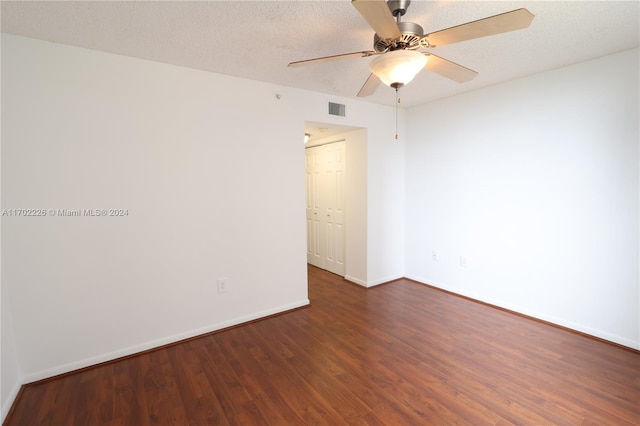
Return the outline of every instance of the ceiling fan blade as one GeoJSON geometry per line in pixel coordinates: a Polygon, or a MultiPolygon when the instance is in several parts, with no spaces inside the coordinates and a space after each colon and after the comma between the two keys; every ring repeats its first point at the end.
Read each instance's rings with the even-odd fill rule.
{"type": "Polygon", "coordinates": [[[425,35],[422,39],[427,39],[430,47],[440,46],[492,35],[513,31],[529,27],[529,26],[535,16],[525,8],[519,9],[460,25],[425,35]]]}
{"type": "Polygon", "coordinates": [[[430,53],[424,53],[428,56],[428,60],[425,69],[434,72],[459,83],[463,83],[471,80],[477,76],[477,72],[450,61],[430,53]]]}
{"type": "Polygon", "coordinates": [[[388,5],[385,0],[352,0],[352,4],[365,19],[378,36],[379,36],[383,39],[395,39],[401,37],[401,33],[388,5]]]}
{"type": "Polygon", "coordinates": [[[360,52],[356,52],[329,56],[299,61],[289,63],[288,66],[290,67],[294,67],[313,64],[318,63],[328,62],[336,60],[344,59],[352,57],[366,57],[378,54],[373,51],[362,51],[360,52]]]}
{"type": "Polygon", "coordinates": [[[381,83],[381,80],[372,73],[368,78],[356,96],[361,97],[366,97],[372,95],[377,89],[381,83]]]}

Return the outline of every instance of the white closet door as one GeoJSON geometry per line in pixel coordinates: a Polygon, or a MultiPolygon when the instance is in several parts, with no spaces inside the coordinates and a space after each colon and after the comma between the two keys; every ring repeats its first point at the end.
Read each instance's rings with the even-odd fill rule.
{"type": "Polygon", "coordinates": [[[342,276],[345,274],[344,238],[345,232],[344,193],[345,149],[344,142],[339,142],[323,146],[325,150],[323,187],[323,207],[326,221],[324,225],[326,251],[325,256],[325,269],[342,276]]]}
{"type": "Polygon", "coordinates": [[[320,220],[322,216],[320,201],[321,189],[319,186],[321,182],[321,178],[320,160],[323,153],[317,148],[310,148],[306,150],[306,209],[307,231],[307,262],[312,265],[320,268],[324,268],[323,254],[321,236],[321,225],[320,220]]]}
{"type": "Polygon", "coordinates": [[[308,241],[307,254],[308,263],[342,276],[345,274],[345,214],[344,207],[345,163],[345,142],[340,142],[307,149],[306,154],[307,165],[306,169],[307,181],[307,237],[308,241]]]}

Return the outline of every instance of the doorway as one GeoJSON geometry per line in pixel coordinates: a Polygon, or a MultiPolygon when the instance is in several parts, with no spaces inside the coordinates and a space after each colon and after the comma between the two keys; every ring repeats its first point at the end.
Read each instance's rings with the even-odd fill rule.
{"type": "Polygon", "coordinates": [[[344,277],[346,265],[345,256],[345,193],[346,151],[344,139],[310,147],[305,150],[307,246],[307,263],[344,277]]]}

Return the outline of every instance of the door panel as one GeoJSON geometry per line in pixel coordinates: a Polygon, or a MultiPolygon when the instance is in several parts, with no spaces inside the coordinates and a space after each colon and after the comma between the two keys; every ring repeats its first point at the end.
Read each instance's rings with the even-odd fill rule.
{"type": "Polygon", "coordinates": [[[321,188],[319,188],[320,179],[319,158],[321,154],[319,151],[307,150],[306,155],[306,175],[307,185],[306,208],[307,230],[307,262],[312,265],[323,268],[324,264],[322,252],[322,242],[320,216],[321,218],[320,203],[321,188]]]}
{"type": "Polygon", "coordinates": [[[327,256],[325,262],[325,269],[340,275],[344,276],[345,270],[344,247],[344,172],[345,166],[344,162],[345,144],[343,141],[325,146],[327,158],[326,164],[327,168],[325,175],[327,185],[326,192],[328,200],[326,204],[327,221],[331,228],[327,230],[328,239],[327,244],[327,256]]]}
{"type": "Polygon", "coordinates": [[[345,230],[344,196],[345,174],[345,142],[339,142],[306,149],[307,199],[307,229],[308,234],[307,261],[311,264],[343,276],[345,272],[344,240],[345,230]]]}

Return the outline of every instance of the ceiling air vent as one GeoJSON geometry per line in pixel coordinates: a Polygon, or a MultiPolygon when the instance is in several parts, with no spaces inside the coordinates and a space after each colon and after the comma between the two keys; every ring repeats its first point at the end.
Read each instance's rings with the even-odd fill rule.
{"type": "Polygon", "coordinates": [[[328,104],[328,109],[329,115],[331,115],[345,117],[346,113],[346,106],[343,104],[341,104],[330,102],[328,104]]]}

